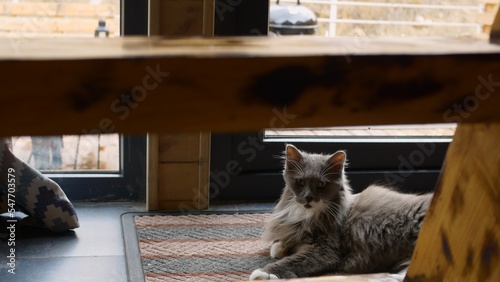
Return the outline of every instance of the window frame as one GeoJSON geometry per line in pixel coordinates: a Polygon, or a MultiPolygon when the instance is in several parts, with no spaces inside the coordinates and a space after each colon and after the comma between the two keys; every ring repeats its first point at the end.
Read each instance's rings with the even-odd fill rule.
{"type": "MultiPolygon", "coordinates": [[[[126,135],[120,134],[120,173],[66,172],[44,172],[45,175],[60,185],[63,190],[70,200],[75,201],[88,201],[97,202],[120,201],[132,201],[145,202],[146,198],[146,162],[147,158],[146,143],[146,135],[126,135]]],[[[120,3],[120,12],[121,16],[120,25],[120,32],[121,36],[134,35],[148,35],[148,1],[121,0],[120,3]]]]}
{"type": "MultiPolygon", "coordinates": [[[[292,143],[300,149],[308,152],[329,154],[339,150],[345,150],[347,154],[348,165],[346,169],[346,174],[355,193],[360,192],[371,184],[389,185],[399,191],[413,193],[422,193],[434,191],[442,166],[451,139],[443,139],[437,138],[428,142],[382,142],[372,143],[363,141],[359,142],[312,142],[304,138],[302,142],[292,143]],[[421,163],[412,160],[418,160],[416,155],[425,157],[421,163]],[[433,148],[432,153],[426,152],[427,148],[433,148]],[[393,183],[387,182],[394,179],[393,183]]],[[[283,166],[281,158],[287,142],[265,142],[261,133],[212,134],[210,193],[210,200],[215,202],[220,201],[274,201],[278,199],[284,186],[282,175],[283,166]]]]}
{"type": "Polygon", "coordinates": [[[146,189],[146,135],[124,135],[120,134],[120,172],[116,173],[70,172],[59,173],[47,172],[43,174],[48,177],[60,185],[70,200],[77,201],[92,201],[96,202],[111,201],[145,201],[146,189]]]}

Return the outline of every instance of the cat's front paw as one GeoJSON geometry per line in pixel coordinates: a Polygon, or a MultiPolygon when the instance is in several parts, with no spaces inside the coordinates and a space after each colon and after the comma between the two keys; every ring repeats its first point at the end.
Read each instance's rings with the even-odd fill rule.
{"type": "Polygon", "coordinates": [[[249,280],[275,280],[279,279],[276,275],[265,272],[261,269],[255,269],[250,276],[249,280]]]}
{"type": "Polygon", "coordinates": [[[388,276],[396,280],[393,281],[402,282],[403,282],[405,277],[405,275],[403,274],[389,274],[388,276]]]}
{"type": "Polygon", "coordinates": [[[270,252],[270,256],[273,258],[280,259],[283,257],[285,252],[284,251],[282,242],[278,241],[275,241],[271,246],[270,252]]]}

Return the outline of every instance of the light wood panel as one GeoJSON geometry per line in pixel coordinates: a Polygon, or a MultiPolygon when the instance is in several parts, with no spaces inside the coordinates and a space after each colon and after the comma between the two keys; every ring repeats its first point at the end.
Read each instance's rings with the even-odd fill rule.
{"type": "Polygon", "coordinates": [[[203,134],[195,133],[180,133],[178,134],[161,134],[158,136],[159,140],[159,144],[158,153],[159,153],[158,160],[160,162],[175,162],[179,163],[196,162],[200,162],[200,147],[206,144],[201,144],[202,140],[208,139],[203,134]]]}
{"type": "MultiPolygon", "coordinates": [[[[159,195],[160,207],[164,201],[169,207],[172,202],[174,203],[187,201],[191,202],[194,196],[198,194],[198,185],[200,181],[199,176],[199,165],[196,163],[160,163],[159,168],[159,187],[162,187],[161,191],[162,195],[159,195]]],[[[173,209],[180,209],[176,205],[173,209]]],[[[197,203],[197,198],[194,203],[197,203]]],[[[160,209],[166,209],[164,207],[160,209]]],[[[190,208],[194,210],[194,207],[190,208]]]]}
{"type": "Polygon", "coordinates": [[[149,5],[150,13],[150,35],[157,35],[173,37],[174,36],[202,36],[213,36],[214,24],[214,0],[151,0],[149,5]]]}
{"type": "Polygon", "coordinates": [[[148,168],[148,197],[147,206],[148,210],[199,210],[208,208],[209,200],[210,156],[210,133],[191,133],[189,134],[148,134],[149,143],[148,158],[149,167],[148,168]]]}

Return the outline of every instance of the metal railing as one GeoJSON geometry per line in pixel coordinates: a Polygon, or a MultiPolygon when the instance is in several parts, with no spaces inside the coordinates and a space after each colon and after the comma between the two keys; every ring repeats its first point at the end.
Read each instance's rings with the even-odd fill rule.
{"type": "MultiPolygon", "coordinates": [[[[399,3],[368,2],[329,0],[301,0],[301,4],[307,5],[310,7],[314,5],[330,5],[329,17],[318,17],[318,23],[327,23],[329,26],[328,31],[328,35],[337,35],[337,24],[354,24],[377,25],[382,25],[430,27],[445,27],[470,28],[475,29],[478,34],[481,30],[481,24],[475,21],[467,22],[446,22],[407,20],[363,19],[359,18],[340,18],[338,11],[338,7],[370,7],[377,8],[418,10],[427,9],[445,11],[480,13],[484,9],[484,5],[476,1],[477,5],[460,5],[438,4],[421,4],[399,3]]],[[[297,0],[280,0],[280,3],[294,4],[297,0]]]]}

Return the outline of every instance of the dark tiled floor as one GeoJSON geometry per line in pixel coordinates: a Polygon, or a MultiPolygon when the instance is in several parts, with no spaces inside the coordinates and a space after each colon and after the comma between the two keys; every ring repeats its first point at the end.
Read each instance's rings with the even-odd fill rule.
{"type": "MultiPolygon", "coordinates": [[[[128,212],[142,212],[146,209],[144,204],[132,203],[109,203],[103,204],[75,203],[81,227],[73,231],[57,235],[37,228],[21,227],[16,228],[16,264],[15,275],[8,273],[7,257],[10,249],[5,240],[0,241],[0,281],[10,281],[14,282],[21,281],[53,282],[66,281],[76,282],[85,281],[100,282],[104,281],[115,282],[127,281],[127,275],[121,221],[121,215],[128,212]]],[[[254,210],[268,210],[272,208],[272,204],[237,204],[213,205],[210,210],[220,211],[239,212],[254,210]]]]}
{"type": "Polygon", "coordinates": [[[75,205],[81,226],[73,231],[58,235],[36,228],[16,227],[16,264],[15,275],[8,273],[7,257],[10,249],[5,240],[0,241],[0,281],[31,281],[44,282],[73,281],[77,282],[84,281],[127,281],[121,223],[121,214],[128,212],[144,211],[144,204],[127,203],[97,204],[77,203],[75,205]]]}

